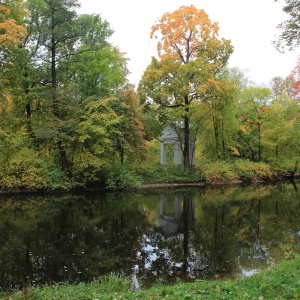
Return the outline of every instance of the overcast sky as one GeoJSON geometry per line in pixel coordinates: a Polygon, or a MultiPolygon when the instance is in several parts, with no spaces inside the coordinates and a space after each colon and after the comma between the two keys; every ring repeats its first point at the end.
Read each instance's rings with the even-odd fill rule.
{"type": "Polygon", "coordinates": [[[236,67],[247,72],[251,80],[258,85],[267,85],[272,78],[276,76],[287,77],[295,65],[299,54],[299,49],[282,54],[275,49],[272,43],[280,33],[276,26],[288,17],[282,10],[282,4],[271,0],[200,0],[196,1],[180,0],[153,0],[149,1],[143,0],[80,0],[81,6],[79,13],[100,14],[103,20],[107,20],[114,31],[111,42],[129,57],[128,67],[130,72],[129,81],[137,85],[144,71],[149,64],[152,56],[157,56],[156,40],[150,40],[150,34],[151,26],[166,12],[173,12],[181,6],[194,4],[198,9],[203,9],[209,16],[212,22],[219,22],[220,36],[230,40],[235,52],[230,56],[229,67],[236,67]]]}

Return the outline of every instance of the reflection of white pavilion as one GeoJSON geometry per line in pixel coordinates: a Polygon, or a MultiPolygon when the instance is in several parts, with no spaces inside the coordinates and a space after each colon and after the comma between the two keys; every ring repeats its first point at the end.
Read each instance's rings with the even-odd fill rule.
{"type": "MultiPolygon", "coordinates": [[[[167,163],[167,155],[166,146],[169,145],[173,145],[174,147],[174,165],[179,167],[182,163],[182,153],[181,146],[183,143],[184,137],[184,133],[181,129],[179,133],[173,128],[169,126],[168,126],[163,129],[160,139],[161,145],[161,152],[160,156],[161,160],[161,165],[166,165],[167,163]]],[[[193,138],[192,140],[191,138],[190,149],[190,155],[192,164],[196,163],[195,162],[194,148],[195,146],[195,138],[193,138]]]]}
{"type": "MultiPolygon", "coordinates": [[[[167,213],[166,210],[166,205],[167,199],[165,195],[161,194],[160,197],[160,227],[162,231],[163,234],[167,236],[171,236],[175,235],[179,233],[183,233],[183,229],[184,224],[183,219],[183,200],[181,197],[175,196],[174,199],[174,211],[171,213],[167,213]]],[[[195,211],[195,203],[193,198],[189,204],[189,210],[188,212],[191,217],[190,219],[192,220],[194,219],[195,211]]]]}

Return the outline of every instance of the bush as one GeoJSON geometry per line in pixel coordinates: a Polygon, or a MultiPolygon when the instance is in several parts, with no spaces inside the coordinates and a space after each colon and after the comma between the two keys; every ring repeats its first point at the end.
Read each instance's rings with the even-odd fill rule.
{"type": "Polygon", "coordinates": [[[118,188],[134,188],[139,187],[142,183],[142,178],[136,174],[137,173],[128,166],[117,163],[115,163],[110,166],[106,166],[107,170],[103,173],[106,173],[106,183],[108,187],[113,188],[117,187],[118,188]]]}
{"type": "Polygon", "coordinates": [[[236,160],[233,165],[235,169],[236,174],[240,177],[239,178],[248,180],[257,181],[264,180],[272,177],[272,172],[270,168],[271,167],[266,164],[261,162],[260,163],[252,162],[248,160],[236,160]]]}
{"type": "Polygon", "coordinates": [[[230,181],[238,179],[237,176],[232,169],[232,165],[228,163],[224,162],[212,162],[214,163],[209,163],[205,165],[202,165],[201,168],[203,170],[202,175],[203,175],[203,179],[209,182],[224,181],[230,181]]]}
{"type": "Polygon", "coordinates": [[[9,160],[9,161],[2,165],[2,171],[0,175],[0,184],[2,188],[7,189],[15,189],[38,190],[51,188],[51,189],[56,187],[62,184],[62,172],[56,169],[51,166],[51,162],[46,158],[40,158],[34,150],[27,148],[23,148],[9,160]]]}
{"type": "Polygon", "coordinates": [[[231,181],[235,180],[250,181],[255,181],[264,180],[271,177],[272,173],[269,166],[263,163],[250,162],[249,160],[237,160],[229,162],[220,161],[205,163],[201,165],[202,175],[203,173],[203,179],[209,182],[222,181],[231,181]]]}
{"type": "Polygon", "coordinates": [[[197,182],[201,180],[201,174],[200,174],[198,169],[193,169],[192,171],[186,170],[185,171],[182,167],[170,166],[166,166],[156,165],[143,170],[139,171],[141,175],[144,179],[144,181],[149,182],[154,182],[167,183],[174,182],[172,183],[179,182],[197,182]]]}

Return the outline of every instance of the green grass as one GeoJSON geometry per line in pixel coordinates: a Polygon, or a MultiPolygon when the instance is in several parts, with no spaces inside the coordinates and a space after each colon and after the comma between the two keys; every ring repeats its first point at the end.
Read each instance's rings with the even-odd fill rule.
{"type": "Polygon", "coordinates": [[[123,299],[240,299],[277,300],[300,299],[300,256],[296,256],[293,260],[285,261],[269,270],[253,276],[242,279],[235,280],[213,281],[197,281],[193,283],[182,283],[171,286],[156,285],[148,289],[134,292],[130,291],[131,284],[130,279],[121,276],[111,275],[95,281],[89,284],[82,283],[77,285],[60,284],[50,287],[33,288],[28,290],[26,294],[19,292],[9,295],[1,295],[0,299],[4,299],[19,300],[24,299],[47,300],[53,299],[74,300],[81,299],[90,300],[123,299]]]}

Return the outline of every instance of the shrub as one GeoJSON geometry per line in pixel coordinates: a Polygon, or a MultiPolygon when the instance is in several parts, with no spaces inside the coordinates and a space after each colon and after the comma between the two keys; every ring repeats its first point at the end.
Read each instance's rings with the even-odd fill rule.
{"type": "Polygon", "coordinates": [[[142,181],[141,177],[137,175],[135,171],[130,168],[129,166],[120,164],[119,163],[115,163],[110,166],[109,165],[109,170],[107,167],[106,176],[106,183],[108,187],[115,188],[115,187],[120,188],[135,188],[140,186],[142,182],[142,181]]]}
{"type": "Polygon", "coordinates": [[[200,174],[198,169],[193,169],[192,171],[186,170],[185,171],[182,167],[170,166],[162,166],[158,164],[156,165],[140,171],[139,171],[141,175],[144,179],[144,181],[149,182],[162,182],[166,183],[173,182],[193,182],[200,181],[201,179],[201,174],[200,174]]]}
{"type": "Polygon", "coordinates": [[[231,181],[237,179],[236,175],[232,169],[232,165],[228,163],[224,162],[213,162],[202,166],[201,169],[203,170],[202,175],[203,175],[203,179],[209,182],[222,181],[231,181]]]}
{"type": "Polygon", "coordinates": [[[263,180],[271,177],[272,173],[270,168],[267,164],[261,163],[251,162],[247,160],[236,160],[228,162],[223,161],[209,162],[201,165],[202,175],[203,173],[203,179],[209,182],[222,181],[231,181],[235,180],[252,181],[263,180]]]}
{"type": "Polygon", "coordinates": [[[0,184],[2,188],[7,189],[15,189],[38,190],[42,189],[53,188],[61,184],[62,180],[62,174],[56,169],[51,166],[51,162],[46,158],[42,158],[36,154],[34,150],[27,148],[23,148],[9,160],[9,161],[2,165],[2,171],[0,177],[0,184]]]}
{"type": "Polygon", "coordinates": [[[254,181],[260,180],[264,180],[271,177],[272,173],[270,168],[271,167],[266,164],[261,162],[259,163],[256,162],[252,162],[248,160],[236,160],[233,165],[235,169],[236,174],[240,177],[238,178],[246,179],[254,181]]]}

